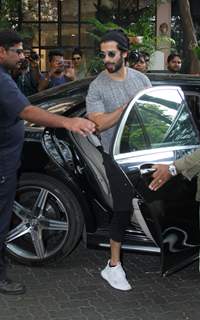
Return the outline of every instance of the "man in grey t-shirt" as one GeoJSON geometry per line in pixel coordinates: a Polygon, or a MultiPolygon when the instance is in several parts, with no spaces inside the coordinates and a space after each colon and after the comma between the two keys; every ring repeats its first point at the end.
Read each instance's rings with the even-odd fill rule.
{"type": "MultiPolygon", "coordinates": [[[[115,127],[124,109],[130,100],[140,91],[151,86],[149,79],[143,74],[125,66],[125,59],[127,58],[129,46],[129,41],[126,35],[120,30],[113,30],[106,33],[102,38],[100,44],[100,56],[103,60],[105,68],[90,85],[86,101],[88,118],[94,122],[98,131],[100,132],[101,142],[105,153],[109,153],[109,150],[115,127]]],[[[111,221],[110,230],[110,235],[111,257],[105,269],[101,273],[102,277],[113,287],[120,290],[130,290],[131,287],[126,278],[126,276],[120,262],[120,250],[124,232],[128,224],[130,217],[130,210],[126,209],[131,207],[131,202],[130,191],[126,202],[124,199],[115,199],[121,210],[115,210],[111,221]],[[121,202],[128,203],[122,211],[121,202]]],[[[113,195],[115,187],[112,189],[113,182],[110,182],[111,190],[113,195]]],[[[114,208],[117,208],[116,203],[114,208]]]]}
{"type": "Polygon", "coordinates": [[[87,106],[87,111],[89,118],[96,122],[98,130],[100,131],[101,141],[103,147],[105,152],[109,153],[110,145],[115,128],[116,124],[118,121],[124,108],[131,99],[140,91],[151,86],[149,79],[144,75],[140,72],[134,70],[130,68],[124,68],[123,80],[117,79],[117,74],[118,73],[114,72],[110,75],[107,70],[101,72],[95,80],[91,83],[86,100],[87,106]]]}

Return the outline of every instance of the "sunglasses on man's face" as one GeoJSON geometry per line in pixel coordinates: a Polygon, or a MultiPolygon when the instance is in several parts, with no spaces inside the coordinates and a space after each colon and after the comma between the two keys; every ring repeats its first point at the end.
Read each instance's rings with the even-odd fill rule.
{"type": "Polygon", "coordinates": [[[99,56],[101,59],[105,59],[106,55],[111,58],[114,58],[116,56],[117,52],[115,51],[109,51],[105,52],[101,51],[99,52],[99,56]]]}
{"type": "Polygon", "coordinates": [[[82,58],[80,57],[73,57],[72,60],[80,60],[82,58]]]}
{"type": "Polygon", "coordinates": [[[19,48],[12,47],[7,50],[17,53],[19,55],[23,53],[23,49],[19,48]]]}

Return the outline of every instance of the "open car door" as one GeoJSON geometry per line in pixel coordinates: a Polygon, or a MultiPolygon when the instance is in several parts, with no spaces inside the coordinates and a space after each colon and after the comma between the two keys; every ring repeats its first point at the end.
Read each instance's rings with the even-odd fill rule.
{"type": "Polygon", "coordinates": [[[160,86],[145,90],[137,95],[129,104],[120,121],[113,144],[112,152],[115,159],[120,166],[126,173],[137,190],[138,196],[136,200],[140,209],[140,216],[136,219],[145,233],[148,229],[148,234],[161,249],[161,262],[162,274],[165,275],[175,271],[199,257],[200,236],[199,235],[199,211],[198,204],[195,200],[196,184],[196,178],[190,181],[179,175],[173,178],[161,188],[157,191],[151,191],[148,187],[151,180],[152,171],[151,166],[157,163],[163,163],[168,164],[188,153],[190,153],[199,147],[200,143],[199,135],[181,89],[179,87],[160,86]]]}

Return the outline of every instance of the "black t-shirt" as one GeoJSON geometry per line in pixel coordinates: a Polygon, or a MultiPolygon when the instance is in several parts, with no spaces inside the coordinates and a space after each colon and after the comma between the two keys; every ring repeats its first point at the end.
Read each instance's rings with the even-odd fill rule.
{"type": "Polygon", "coordinates": [[[31,70],[25,73],[26,74],[19,75],[15,81],[16,82],[18,87],[25,96],[28,96],[34,94],[38,92],[38,84],[36,80],[34,78],[31,70]]]}
{"type": "Polygon", "coordinates": [[[4,176],[12,174],[19,168],[20,162],[21,152],[23,144],[24,138],[24,121],[19,118],[19,114],[26,106],[31,105],[29,101],[22,93],[19,89],[14,81],[4,68],[0,65],[0,176],[4,176]]]}

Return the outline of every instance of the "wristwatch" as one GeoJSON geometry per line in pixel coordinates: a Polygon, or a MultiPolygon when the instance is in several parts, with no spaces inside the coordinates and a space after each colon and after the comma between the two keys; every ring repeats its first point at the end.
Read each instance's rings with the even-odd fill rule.
{"type": "Polygon", "coordinates": [[[168,168],[169,173],[173,176],[176,176],[178,174],[177,171],[176,166],[174,164],[170,164],[168,168]]]}

